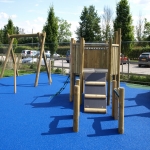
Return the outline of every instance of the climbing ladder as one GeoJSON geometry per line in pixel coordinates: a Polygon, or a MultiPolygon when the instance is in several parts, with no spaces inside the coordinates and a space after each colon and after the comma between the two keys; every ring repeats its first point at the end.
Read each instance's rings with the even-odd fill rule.
{"type": "Polygon", "coordinates": [[[106,69],[84,69],[84,111],[87,112],[93,112],[106,113],[107,111],[106,105],[107,107],[106,100],[107,99],[106,92],[106,75],[108,70],[106,69]]]}

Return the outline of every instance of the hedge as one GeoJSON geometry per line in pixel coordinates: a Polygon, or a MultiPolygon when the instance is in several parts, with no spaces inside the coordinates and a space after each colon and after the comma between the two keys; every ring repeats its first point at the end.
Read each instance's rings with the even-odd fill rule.
{"type": "Polygon", "coordinates": [[[132,59],[138,59],[141,53],[146,52],[150,52],[150,47],[142,47],[140,48],[133,48],[129,54],[128,55],[129,58],[132,59]]]}

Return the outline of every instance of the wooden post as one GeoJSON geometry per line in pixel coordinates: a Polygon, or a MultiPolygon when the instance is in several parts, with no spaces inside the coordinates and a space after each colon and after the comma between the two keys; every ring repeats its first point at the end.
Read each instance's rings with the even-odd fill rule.
{"type": "Polygon", "coordinates": [[[108,77],[107,75],[108,79],[108,83],[107,94],[107,105],[110,105],[110,87],[111,77],[111,73],[112,59],[111,53],[112,51],[112,40],[110,37],[109,42],[109,57],[108,61],[109,59],[108,68],[108,77]]]}
{"type": "Polygon", "coordinates": [[[53,83],[52,82],[51,73],[51,60],[49,58],[49,84],[53,83]]]}
{"type": "Polygon", "coordinates": [[[114,110],[114,119],[117,120],[118,120],[118,99],[119,99],[117,95],[115,93],[115,97],[114,110]]]}
{"type": "MultiPolygon", "coordinates": [[[[79,95],[80,95],[80,83],[80,79],[77,79],[76,81],[76,85],[78,85],[79,87],[78,86],[79,90],[79,95]]],[[[79,103],[78,108],[79,106],[78,110],[79,110],[80,113],[80,110],[81,99],[80,96],[78,97],[79,101],[78,105],[79,103]]],[[[79,114],[81,113],[78,114],[81,115],[79,114]]]]}
{"type": "Polygon", "coordinates": [[[5,61],[3,65],[2,71],[1,72],[1,76],[0,76],[2,79],[6,65],[10,52],[12,48],[12,43],[13,45],[14,38],[12,38],[10,42],[6,56],[5,61]]]}
{"type": "Polygon", "coordinates": [[[82,99],[83,87],[83,75],[84,61],[84,47],[85,43],[84,38],[81,38],[80,41],[80,75],[79,73],[80,79],[80,105],[82,103],[82,99]]]}
{"type": "Polygon", "coordinates": [[[124,132],[124,88],[119,88],[119,120],[118,124],[119,122],[118,126],[119,126],[118,130],[120,134],[123,134],[124,132]]]}
{"type": "Polygon", "coordinates": [[[18,58],[17,61],[17,70],[19,67],[21,57],[20,53],[17,58],[18,58]]]}
{"type": "Polygon", "coordinates": [[[118,43],[116,44],[119,44],[118,51],[118,70],[117,83],[117,88],[121,87],[120,86],[120,60],[121,46],[121,28],[119,28],[118,31],[118,43]]]}
{"type": "Polygon", "coordinates": [[[14,93],[16,93],[16,58],[14,58],[14,93]]]}
{"type": "MultiPolygon", "coordinates": [[[[114,42],[115,44],[118,44],[118,31],[115,31],[115,39],[114,39],[114,42]]],[[[113,80],[116,80],[117,78],[116,75],[113,75],[113,80]]],[[[118,67],[120,67],[120,64],[118,65],[118,64],[116,65],[117,68],[116,69],[118,70],[118,67]]],[[[118,59],[120,60],[120,57],[116,59],[118,59]]],[[[115,55],[115,58],[116,58],[116,55],[115,55]]],[[[119,53],[117,52],[117,54],[119,53]]],[[[119,56],[120,56],[120,53],[119,56]]],[[[118,57],[118,55],[117,56],[118,57]]],[[[119,62],[118,62],[119,63],[119,62]]],[[[118,74],[118,73],[117,73],[118,74]]]]}
{"type": "Polygon", "coordinates": [[[114,40],[115,44],[118,44],[118,31],[115,31],[115,42],[114,40]]]}
{"type": "Polygon", "coordinates": [[[79,96],[80,98],[79,91],[79,86],[77,85],[75,85],[74,90],[74,108],[73,123],[73,130],[74,132],[78,132],[79,130],[79,106],[78,108],[79,104],[79,96]]]}
{"type": "Polygon", "coordinates": [[[73,101],[74,87],[74,79],[73,66],[73,61],[72,61],[74,56],[73,55],[73,45],[75,42],[76,41],[72,38],[71,37],[70,50],[70,54],[71,52],[70,59],[70,102],[73,101]]]}
{"type": "Polygon", "coordinates": [[[116,87],[116,80],[113,80],[112,85],[112,117],[116,116],[114,115],[115,111],[114,112],[115,106],[115,94],[114,90],[116,87]]]}
{"type": "MultiPolygon", "coordinates": [[[[46,71],[49,79],[49,71],[48,71],[47,58],[46,58],[45,51],[44,51],[44,43],[45,43],[45,39],[44,39],[44,41],[42,41],[42,45],[43,45],[43,58],[44,58],[44,63],[46,68],[46,71]]],[[[46,35],[45,35],[46,36],[46,35]]],[[[46,37],[45,38],[46,38],[46,37]]]]}
{"type": "MultiPolygon", "coordinates": [[[[13,65],[15,62],[16,61],[16,63],[17,63],[17,60],[14,55],[13,48],[11,49],[11,57],[12,57],[13,65]],[[16,60],[15,59],[16,59],[16,60]]],[[[18,70],[17,70],[17,64],[16,64],[16,75],[19,76],[18,70]]]]}
{"type": "MultiPolygon", "coordinates": [[[[40,56],[37,69],[36,77],[35,82],[35,86],[39,85],[38,84],[39,75],[40,71],[41,63],[42,58],[44,49],[44,46],[46,34],[44,31],[42,38],[42,42],[40,42],[41,44],[40,56]]],[[[44,62],[46,62],[45,59],[45,53],[44,56],[44,62]]],[[[39,35],[39,40],[41,40],[40,37],[39,35]]],[[[47,62],[45,65],[47,66],[47,62]]],[[[48,76],[49,76],[49,75],[48,74],[48,76]]]]}

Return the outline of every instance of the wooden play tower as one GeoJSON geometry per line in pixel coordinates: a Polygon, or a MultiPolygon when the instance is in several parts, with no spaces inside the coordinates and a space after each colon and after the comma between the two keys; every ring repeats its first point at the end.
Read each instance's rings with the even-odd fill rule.
{"type": "MultiPolygon", "coordinates": [[[[82,94],[84,93],[84,99],[85,99],[84,103],[86,103],[86,98],[88,99],[92,98],[97,100],[98,98],[107,100],[106,101],[106,105],[110,105],[110,94],[111,84],[112,80],[116,80],[117,85],[116,87],[117,89],[120,85],[120,63],[121,43],[121,29],[118,29],[118,31],[116,31],[114,36],[114,40],[110,39],[108,43],[85,43],[84,39],[82,38],[81,38],[79,43],[77,42],[73,39],[71,39],[71,43],[70,48],[71,52],[70,75],[70,101],[72,101],[74,97],[74,91],[75,79],[77,75],[79,75],[80,83],[80,103],[82,103],[82,98],[83,98],[82,94]],[[93,88],[97,89],[93,86],[99,87],[99,91],[105,91],[100,87],[106,88],[107,86],[107,94],[100,94],[92,94],[86,93],[86,91],[90,92],[91,90],[91,93],[93,88]],[[106,77],[102,75],[101,79],[96,79],[99,75],[96,73],[100,73],[106,75],[106,77]],[[107,80],[107,85],[106,83],[107,80]]],[[[86,108],[86,106],[84,106],[84,111],[87,112],[106,112],[106,109],[102,108],[95,108],[95,106],[92,106],[92,108],[86,108]]],[[[92,105],[94,102],[87,101],[89,102],[85,105],[92,105]]],[[[98,103],[95,105],[99,105],[98,103]]]]}

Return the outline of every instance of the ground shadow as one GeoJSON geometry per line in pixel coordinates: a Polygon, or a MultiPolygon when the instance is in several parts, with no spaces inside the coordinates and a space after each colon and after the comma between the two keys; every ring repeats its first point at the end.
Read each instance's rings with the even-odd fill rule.
{"type": "Polygon", "coordinates": [[[72,133],[73,131],[73,126],[71,127],[67,126],[69,127],[61,127],[59,128],[57,127],[60,121],[64,121],[65,119],[67,125],[67,120],[73,120],[73,115],[65,115],[63,116],[53,116],[50,118],[55,118],[53,120],[49,125],[49,131],[44,133],[41,133],[41,135],[48,135],[61,134],[72,133]]]}
{"type": "MultiPolygon", "coordinates": [[[[149,91],[145,93],[141,93],[137,94],[138,95],[134,98],[126,98],[126,100],[131,101],[136,101],[134,102],[138,105],[130,106],[132,107],[143,106],[150,110],[150,91],[149,91]]],[[[133,116],[137,116],[146,117],[150,118],[150,113],[149,112],[147,113],[148,112],[144,113],[136,114],[131,115],[133,114],[129,115],[125,115],[125,117],[133,116]]],[[[130,107],[129,105],[128,107],[130,107]]]]}
{"type": "Polygon", "coordinates": [[[97,117],[87,118],[89,119],[93,119],[94,121],[92,125],[93,128],[95,132],[96,133],[87,135],[89,137],[104,136],[113,135],[120,134],[118,132],[118,128],[109,129],[105,129],[103,130],[101,126],[101,122],[115,120],[110,116],[106,117],[97,117]]]}
{"type": "Polygon", "coordinates": [[[30,104],[33,108],[40,108],[55,107],[60,107],[58,106],[63,107],[60,109],[67,109],[65,108],[70,109],[74,108],[73,107],[73,102],[72,104],[69,100],[69,94],[57,94],[59,95],[47,94],[49,95],[44,95],[36,97],[35,98],[30,104]],[[37,102],[36,101],[39,97],[41,99],[39,100],[43,102],[37,102]],[[45,98],[48,99],[48,102],[44,102],[41,100],[45,100],[45,98]]]}
{"type": "MultiPolygon", "coordinates": [[[[70,94],[69,93],[67,94],[59,94],[57,95],[53,94],[49,94],[35,97],[33,101],[30,103],[26,103],[26,105],[30,105],[34,108],[40,108],[55,107],[61,107],[61,109],[73,109],[73,102],[70,102],[69,98],[70,94]],[[43,102],[45,99],[49,99],[48,102],[43,102]],[[41,99],[40,101],[42,102],[37,102],[36,103],[37,99],[41,99]]],[[[82,104],[80,106],[80,112],[84,112],[84,106],[83,97],[82,100],[82,104]]],[[[84,96],[83,94],[82,96],[84,96]]]]}

